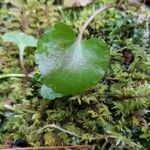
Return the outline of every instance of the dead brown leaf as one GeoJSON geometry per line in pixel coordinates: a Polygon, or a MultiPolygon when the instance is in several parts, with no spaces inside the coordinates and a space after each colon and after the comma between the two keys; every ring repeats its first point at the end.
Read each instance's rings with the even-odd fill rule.
{"type": "Polygon", "coordinates": [[[64,6],[67,7],[76,7],[85,6],[93,1],[94,0],[64,0],[64,6]]]}

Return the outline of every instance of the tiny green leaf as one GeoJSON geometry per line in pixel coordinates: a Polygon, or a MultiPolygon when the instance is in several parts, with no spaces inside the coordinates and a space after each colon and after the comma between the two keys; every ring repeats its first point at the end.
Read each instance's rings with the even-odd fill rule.
{"type": "Polygon", "coordinates": [[[28,74],[26,69],[24,65],[23,57],[24,51],[26,47],[36,47],[37,45],[37,40],[35,38],[24,33],[19,31],[13,31],[15,32],[11,32],[5,33],[2,37],[2,39],[6,42],[12,42],[16,44],[19,48],[19,56],[21,67],[23,71],[26,76],[27,78],[28,76],[28,74]]]}
{"type": "Polygon", "coordinates": [[[86,40],[80,41],[76,39],[75,34],[72,29],[68,26],[63,24],[56,24],[55,26],[45,32],[41,39],[39,40],[35,57],[40,70],[43,77],[43,83],[49,87],[52,87],[55,91],[64,95],[71,95],[78,94],[86,90],[97,83],[103,78],[108,67],[110,55],[109,53],[109,49],[107,45],[103,40],[94,38],[86,40]]]}
{"type": "Polygon", "coordinates": [[[2,37],[5,42],[10,42],[14,43],[18,46],[20,50],[23,50],[27,47],[36,47],[37,43],[37,40],[32,36],[30,36],[22,32],[18,31],[13,31],[15,32],[9,32],[5,33],[2,37]]]}
{"type": "Polygon", "coordinates": [[[54,91],[50,88],[45,85],[44,84],[41,88],[40,92],[41,96],[47,99],[54,100],[54,99],[62,97],[63,95],[58,93],[54,91]]]}

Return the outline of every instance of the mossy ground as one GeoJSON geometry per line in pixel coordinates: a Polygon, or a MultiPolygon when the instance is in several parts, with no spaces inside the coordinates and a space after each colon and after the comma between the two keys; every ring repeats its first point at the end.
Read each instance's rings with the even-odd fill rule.
{"type": "MultiPolygon", "coordinates": [[[[2,146],[9,141],[14,141],[17,139],[23,139],[33,146],[40,146],[86,144],[96,145],[96,149],[133,149],[137,150],[139,149],[148,150],[150,146],[150,61],[150,45],[149,40],[148,21],[149,8],[144,6],[138,8],[126,6],[126,10],[111,10],[96,17],[85,32],[84,38],[95,37],[101,37],[110,45],[111,51],[111,58],[109,70],[103,80],[98,84],[85,93],[71,97],[65,97],[54,100],[50,100],[44,99],[40,96],[39,92],[41,85],[39,81],[40,75],[34,60],[34,53],[35,49],[31,48],[26,49],[25,54],[25,62],[28,73],[33,74],[35,78],[29,79],[12,77],[8,78],[0,78],[0,142],[2,146]],[[72,135],[54,128],[42,128],[50,124],[54,124],[61,128],[74,134],[72,135]]],[[[8,3],[3,0],[0,3],[0,30],[1,34],[10,31],[21,30],[38,38],[43,32],[46,27],[51,26],[60,21],[72,26],[77,33],[82,24],[93,11],[98,7],[102,5],[105,1],[97,0],[88,6],[83,8],[70,8],[58,7],[58,3],[49,0],[47,4],[43,1],[32,0],[22,4],[8,3]]],[[[19,62],[18,55],[18,48],[12,44],[4,43],[0,40],[0,71],[1,75],[16,73],[22,73],[19,62]]]]}

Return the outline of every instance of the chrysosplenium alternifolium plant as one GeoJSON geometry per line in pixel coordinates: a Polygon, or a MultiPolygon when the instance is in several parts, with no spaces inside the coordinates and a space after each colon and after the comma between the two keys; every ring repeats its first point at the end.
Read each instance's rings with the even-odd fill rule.
{"type": "Polygon", "coordinates": [[[43,77],[43,83],[57,92],[66,95],[71,95],[78,94],[89,88],[97,83],[104,76],[109,64],[109,49],[106,43],[101,39],[92,38],[87,40],[80,40],[76,38],[75,34],[72,29],[68,26],[64,24],[56,24],[56,25],[44,33],[42,37],[38,42],[37,49],[35,57],[36,57],[36,61],[43,77]]]}

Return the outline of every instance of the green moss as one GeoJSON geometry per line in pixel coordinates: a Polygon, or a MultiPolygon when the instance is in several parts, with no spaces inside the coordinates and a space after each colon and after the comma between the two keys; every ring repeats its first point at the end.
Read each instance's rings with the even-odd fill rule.
{"type": "MultiPolygon", "coordinates": [[[[96,17],[84,33],[85,39],[91,36],[98,37],[103,37],[106,42],[111,46],[111,58],[110,67],[103,81],[96,86],[91,88],[88,92],[72,97],[63,97],[52,101],[42,98],[39,93],[40,85],[37,75],[34,80],[27,80],[23,78],[6,78],[0,79],[0,142],[4,143],[10,138],[13,140],[20,138],[27,140],[33,146],[45,145],[47,146],[54,145],[85,144],[83,143],[95,144],[98,149],[105,147],[105,149],[111,148],[124,149],[139,149],[148,150],[150,146],[149,142],[150,138],[149,116],[150,102],[150,58],[149,49],[146,36],[146,25],[145,21],[138,23],[138,13],[134,15],[133,10],[129,9],[127,12],[123,11],[113,10],[96,17]],[[74,134],[74,136],[54,128],[46,128],[42,129],[43,127],[53,123],[59,127],[74,134]],[[8,110],[7,106],[11,106],[12,110],[8,110]],[[124,52],[127,51],[128,56],[127,58],[124,52]]],[[[45,7],[43,2],[32,1],[23,6],[24,16],[27,12],[29,24],[23,27],[21,22],[26,20],[22,19],[21,15],[22,7],[10,6],[3,2],[3,7],[0,11],[0,18],[2,25],[1,33],[21,28],[25,32],[39,37],[43,31],[50,23],[51,27],[55,22],[59,20],[73,27],[77,33],[79,28],[90,14],[101,4],[101,1],[96,1],[91,5],[84,8],[70,8],[58,10],[56,5],[54,5],[49,1],[50,10],[49,15],[54,17],[49,17],[49,22],[44,14],[45,7]],[[18,13],[12,14],[12,8],[18,10],[18,13]]],[[[18,49],[1,41],[0,52],[0,74],[17,73],[22,73],[18,59],[18,49]]],[[[34,49],[31,48],[26,50],[25,57],[25,62],[28,72],[32,74],[39,74],[38,70],[34,63],[34,49]]],[[[143,14],[147,13],[146,9],[143,14]]]]}

